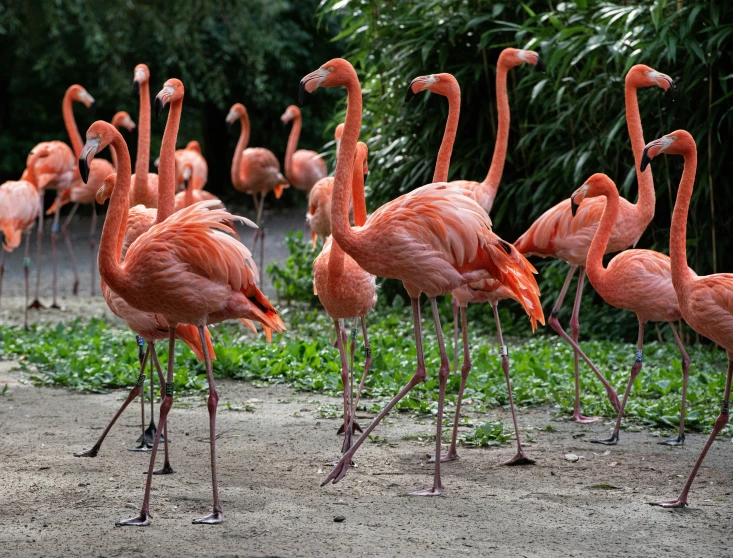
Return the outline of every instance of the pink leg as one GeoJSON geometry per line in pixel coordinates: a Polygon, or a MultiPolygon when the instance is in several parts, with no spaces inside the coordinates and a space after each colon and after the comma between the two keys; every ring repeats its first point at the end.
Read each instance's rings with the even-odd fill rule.
{"type": "Polygon", "coordinates": [[[29,252],[30,254],[30,232],[26,232],[23,267],[24,267],[25,291],[24,320],[24,327],[27,331],[29,329],[28,324],[29,290],[30,262],[29,252]]]}
{"type": "Polygon", "coordinates": [[[686,409],[686,398],[690,361],[683,344],[673,323],[669,323],[680,351],[682,359],[683,382],[681,406],[680,421],[678,437],[663,441],[658,443],[663,445],[676,446],[684,445],[685,439],[684,424],[686,409]]]}
{"type": "Polygon", "coordinates": [[[346,354],[346,334],[344,330],[344,323],[342,319],[334,320],[337,328],[338,346],[341,365],[341,376],[343,389],[342,393],[343,397],[343,421],[337,434],[344,433],[344,441],[342,445],[342,453],[344,453],[351,447],[352,431],[349,431],[350,416],[351,412],[350,407],[350,397],[351,387],[349,379],[349,373],[346,354]]]}
{"type": "Polygon", "coordinates": [[[721,411],[714,424],[712,432],[694,466],[680,496],[675,500],[652,503],[654,505],[671,508],[680,508],[688,505],[687,499],[689,491],[700,467],[710,447],[715,440],[717,435],[728,422],[729,418],[729,414],[731,383],[731,378],[733,374],[733,361],[729,361],[726,382],[723,400],[721,406],[721,411]]]}
{"type": "Polygon", "coordinates": [[[453,351],[453,373],[457,373],[458,365],[458,349],[459,327],[459,306],[456,298],[453,295],[452,299],[453,321],[454,338],[453,351]]]}
{"type": "MultiPolygon", "coordinates": [[[[154,471],[153,474],[157,475],[172,474],[176,472],[170,465],[169,456],[169,439],[167,427],[168,421],[162,426],[163,430],[164,452],[164,463],[163,467],[154,471]]],[[[165,393],[165,388],[166,382],[157,355],[154,344],[151,344],[151,359],[155,366],[160,383],[161,394],[165,393]]],[[[153,393],[151,393],[151,401],[153,398],[153,393]]],[[[153,391],[151,382],[151,392],[153,391]]],[[[155,433],[155,427],[152,432],[155,433]]]]}
{"type": "Polygon", "coordinates": [[[137,382],[121,406],[107,425],[97,441],[91,449],[84,451],[74,453],[74,457],[96,457],[103,442],[111,429],[121,415],[127,407],[142,391],[144,385],[145,375],[145,367],[150,354],[151,345],[150,344],[144,354],[137,382]]]}
{"type": "MultiPolygon", "coordinates": [[[[151,423],[153,427],[153,432],[149,432],[151,426],[148,426],[146,430],[145,404],[144,385],[142,387],[141,396],[141,418],[142,432],[136,441],[139,445],[128,449],[128,451],[141,452],[146,452],[151,450],[154,437],[154,429],[155,429],[152,403],[153,385],[153,363],[151,357],[150,362],[151,401],[151,423]]],[[[140,335],[136,335],[136,341],[137,341],[140,353],[142,353],[142,347],[145,342],[140,335]]]]}
{"type": "Polygon", "coordinates": [[[578,316],[584,279],[584,268],[581,267],[571,323],[573,338],[569,337],[560,324],[557,317],[570,282],[577,266],[571,266],[565,282],[548,322],[553,329],[572,346],[575,352],[574,357],[575,363],[575,398],[573,420],[580,423],[596,422],[597,418],[584,417],[580,411],[579,372],[578,355],[582,358],[590,367],[604,386],[611,402],[616,410],[620,409],[620,402],[615,390],[580,348],[577,341],[579,333],[579,327],[578,316]]]}
{"type": "Polygon", "coordinates": [[[59,228],[59,222],[61,206],[60,199],[61,199],[61,195],[60,191],[57,191],[56,202],[57,203],[51,230],[52,252],[52,269],[53,273],[52,278],[52,290],[53,300],[51,308],[59,309],[60,307],[57,302],[57,243],[59,228]]]}
{"type": "Polygon", "coordinates": [[[448,376],[450,371],[450,365],[445,348],[437,304],[435,298],[430,299],[435,324],[441,359],[441,365],[439,373],[439,393],[438,410],[437,414],[435,462],[434,481],[432,488],[428,489],[411,492],[410,495],[421,496],[437,496],[441,494],[443,489],[441,478],[441,463],[442,429],[443,413],[445,394],[448,376]]]}
{"type": "Polygon", "coordinates": [[[44,216],[44,190],[39,190],[39,200],[40,210],[38,219],[37,236],[37,245],[36,274],[35,297],[29,308],[33,309],[41,309],[45,307],[39,301],[40,285],[40,280],[42,256],[43,230],[44,216]]]}
{"type": "Polygon", "coordinates": [[[97,266],[97,261],[95,248],[97,216],[96,208],[93,208],[91,221],[89,241],[90,253],[90,265],[91,287],[91,296],[95,296],[95,292],[96,282],[95,278],[97,266]]]}
{"type": "Polygon", "coordinates": [[[355,420],[356,405],[354,401],[353,387],[354,377],[354,359],[358,329],[357,327],[359,319],[355,317],[354,322],[354,327],[352,328],[349,361],[349,379],[350,385],[349,389],[350,405],[350,417],[349,426],[352,436],[354,431],[364,432],[355,420]]]}
{"type": "Polygon", "coordinates": [[[72,220],[78,208],[79,203],[75,203],[71,211],[65,220],[61,228],[65,243],[70,256],[70,260],[74,277],[73,290],[74,296],[78,295],[79,277],[77,267],[77,263],[70,236],[69,228],[72,220]]]}
{"type": "Polygon", "coordinates": [[[627,384],[621,404],[621,408],[618,413],[617,418],[612,436],[608,439],[596,440],[590,442],[607,445],[616,445],[619,439],[620,429],[624,410],[634,382],[641,370],[643,364],[642,360],[642,356],[644,329],[644,322],[639,321],[639,326],[637,343],[636,360],[631,370],[629,380],[627,384]]]}
{"type": "Polygon", "coordinates": [[[343,455],[338,463],[328,476],[321,484],[322,487],[332,482],[337,483],[345,476],[348,471],[354,454],[379,423],[402,398],[416,385],[425,380],[426,374],[422,343],[422,332],[420,312],[419,299],[411,298],[416,344],[417,358],[418,362],[416,371],[412,378],[375,418],[362,435],[347,452],[343,455]]]}
{"type": "Polygon", "coordinates": [[[1,300],[2,292],[2,281],[5,269],[4,265],[5,259],[5,250],[0,245],[0,298],[1,300]]]}
{"type": "Polygon", "coordinates": [[[204,517],[192,520],[193,524],[218,524],[222,523],[222,509],[219,497],[218,490],[216,463],[216,414],[219,397],[216,388],[211,361],[205,338],[204,328],[199,326],[199,333],[203,349],[209,387],[208,409],[209,413],[210,431],[210,450],[212,477],[213,505],[213,509],[212,513],[204,517]]]}
{"type": "MultiPolygon", "coordinates": [[[[354,414],[356,411],[360,398],[361,393],[367,376],[371,366],[372,360],[371,346],[368,340],[367,328],[365,320],[363,316],[361,319],[362,330],[364,339],[364,349],[365,359],[364,368],[356,396],[354,407],[354,414]]],[[[359,425],[355,423],[354,427],[355,431],[364,432],[359,425]]]]}

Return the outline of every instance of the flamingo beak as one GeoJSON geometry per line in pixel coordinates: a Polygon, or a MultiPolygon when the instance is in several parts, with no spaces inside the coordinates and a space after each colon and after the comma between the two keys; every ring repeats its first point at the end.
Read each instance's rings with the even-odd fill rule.
{"type": "Polygon", "coordinates": [[[537,70],[544,72],[546,72],[547,71],[546,66],[539,56],[537,58],[537,62],[535,66],[536,66],[537,70]]]}
{"type": "Polygon", "coordinates": [[[156,97],[155,102],[155,114],[156,120],[160,118],[160,114],[161,114],[164,107],[164,103],[162,99],[160,97],[156,97]]]}
{"type": "Polygon", "coordinates": [[[368,172],[364,174],[364,183],[366,184],[368,176],[369,176],[369,172],[368,172]]]}
{"type": "Polygon", "coordinates": [[[133,87],[132,94],[134,95],[138,95],[140,90],[140,84],[136,79],[133,83],[133,87]]]}
{"type": "Polygon", "coordinates": [[[640,165],[640,171],[643,172],[645,171],[651,160],[651,159],[648,154],[649,149],[653,146],[648,146],[644,149],[640,165]]]}
{"type": "Polygon", "coordinates": [[[412,89],[414,81],[409,84],[405,97],[404,101],[405,103],[409,102],[411,98],[412,98],[416,95],[412,89]]]}
{"type": "Polygon", "coordinates": [[[90,170],[90,159],[93,159],[98,149],[99,143],[99,139],[88,139],[83,148],[80,154],[79,161],[79,169],[82,180],[86,184],[88,181],[90,170]]]}
{"type": "Polygon", "coordinates": [[[307,103],[310,97],[311,93],[306,90],[305,85],[306,81],[301,81],[299,85],[298,100],[298,104],[301,108],[307,103]]]}
{"type": "Polygon", "coordinates": [[[572,197],[571,198],[571,213],[573,217],[575,217],[577,213],[578,207],[579,209],[579,204],[575,202],[575,196],[574,196],[572,197]]]}

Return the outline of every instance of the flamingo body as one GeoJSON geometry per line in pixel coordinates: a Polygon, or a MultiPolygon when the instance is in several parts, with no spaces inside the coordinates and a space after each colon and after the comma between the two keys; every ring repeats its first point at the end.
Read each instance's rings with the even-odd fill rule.
{"type": "Polygon", "coordinates": [[[312,231],[313,249],[315,250],[317,236],[325,242],[331,231],[331,199],[333,187],[333,177],[326,177],[319,180],[313,187],[309,193],[309,211],[306,217],[312,231]]]}
{"type": "Polygon", "coordinates": [[[176,183],[178,191],[184,187],[184,182],[187,173],[189,176],[189,182],[188,187],[195,189],[201,189],[205,187],[208,177],[208,166],[205,159],[200,152],[200,148],[192,147],[191,144],[198,146],[198,142],[190,142],[186,148],[177,150],[175,154],[176,183]]]}
{"type": "Polygon", "coordinates": [[[4,238],[2,249],[11,252],[20,245],[23,232],[31,228],[38,216],[40,209],[38,201],[38,190],[34,184],[26,180],[8,181],[0,185],[0,230],[3,234],[4,238]]]}
{"type": "MultiPolygon", "coordinates": [[[[36,177],[36,183],[39,189],[55,189],[62,190],[70,187],[74,179],[78,177],[78,173],[76,165],[76,158],[71,148],[66,143],[56,140],[46,142],[41,142],[34,147],[31,152],[44,151],[45,155],[37,158],[34,163],[32,171],[36,177]]],[[[27,168],[23,174],[22,179],[26,180],[30,172],[27,168]]]]}

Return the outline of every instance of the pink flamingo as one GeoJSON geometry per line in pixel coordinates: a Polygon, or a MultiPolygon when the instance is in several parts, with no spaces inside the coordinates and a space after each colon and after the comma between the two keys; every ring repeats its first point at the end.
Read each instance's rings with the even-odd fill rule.
{"type": "Polygon", "coordinates": [[[150,72],[148,66],[144,64],[139,64],[134,68],[133,94],[139,94],[140,105],[138,123],[139,127],[138,134],[137,154],[135,172],[132,176],[133,187],[130,191],[130,208],[140,204],[150,208],[156,208],[158,201],[158,175],[149,171],[151,112],[151,106],[149,86],[150,72]]]}
{"type": "Polygon", "coordinates": [[[612,436],[608,439],[592,441],[607,445],[617,445],[623,412],[633,384],[642,367],[642,357],[644,326],[647,321],[669,323],[682,358],[683,384],[679,433],[678,438],[659,442],[668,445],[683,445],[685,440],[684,429],[687,384],[690,360],[673,323],[682,318],[678,301],[672,282],[670,257],[652,250],[630,249],[622,252],[616,256],[604,267],[603,258],[618,216],[620,200],[618,191],[613,181],[606,174],[598,173],[591,176],[571,197],[572,214],[576,214],[583,201],[604,196],[607,202],[587,255],[586,268],[589,281],[599,295],[610,305],[636,314],[639,324],[636,359],[632,368],[612,436]]]}
{"type": "Polygon", "coordinates": [[[402,196],[383,206],[373,213],[362,227],[350,228],[348,221],[348,194],[346,187],[352,174],[362,112],[361,88],[355,71],[347,60],[333,59],[300,81],[300,100],[320,87],[346,87],[348,96],[347,115],[335,173],[332,206],[332,232],[334,241],[366,271],[375,275],[401,280],[411,298],[418,360],[417,370],[409,382],[378,415],[355,444],[347,451],[323,483],[337,482],[347,473],[354,453],[388,412],[415,386],[427,378],[422,345],[419,297],[424,292],[430,300],[437,332],[441,358],[434,481],[431,489],[411,493],[415,495],[439,495],[443,489],[440,474],[441,433],[445,388],[450,367],[444,345],[436,299],[465,284],[492,278],[498,279],[519,297],[523,289],[517,277],[524,270],[515,268],[511,255],[517,252],[490,230],[490,221],[486,213],[476,202],[444,183],[429,184],[402,196]]]}
{"type": "MultiPolygon", "coordinates": [[[[193,523],[220,523],[222,519],[216,472],[216,441],[215,422],[218,397],[209,354],[204,338],[204,326],[230,319],[257,320],[270,330],[281,331],[285,327],[277,312],[256,285],[257,271],[250,253],[243,245],[221,231],[226,228],[222,220],[249,221],[220,210],[209,210],[210,201],[199,203],[173,214],[161,221],[161,211],[172,212],[174,189],[161,190],[157,223],[132,243],[122,264],[116,259],[119,230],[126,228],[127,214],[124,210],[130,186],[130,158],[122,136],[110,125],[99,120],[88,129],[86,143],[80,159],[81,174],[85,179],[89,160],[96,152],[110,144],[117,150],[120,167],[101,238],[99,254],[100,275],[113,291],[138,310],[160,314],[169,324],[169,357],[165,393],[160,410],[159,424],[152,450],[142,508],[139,516],[117,523],[121,525],[146,525],[150,522],[149,501],[153,470],[158,446],[173,400],[173,373],[175,346],[175,329],[179,323],[197,326],[201,338],[210,392],[208,400],[213,499],[213,513],[193,523]]],[[[156,98],[157,112],[170,101],[173,110],[179,111],[184,92],[183,84],[178,80],[170,78],[156,98]]],[[[161,173],[174,174],[174,170],[161,168],[161,173]]],[[[165,149],[161,154],[161,161],[165,160],[165,149]]]]}
{"type": "Polygon", "coordinates": [[[682,316],[687,324],[697,332],[713,341],[726,351],[728,358],[728,367],[720,414],[713,425],[713,429],[679,497],[675,500],[659,502],[655,504],[664,507],[684,507],[688,505],[687,498],[694,479],[710,447],[723,427],[728,423],[729,418],[731,383],[733,372],[733,306],[731,294],[733,290],[733,274],[724,273],[698,277],[687,265],[686,246],[686,231],[689,206],[693,191],[697,161],[696,143],[688,131],[678,130],[646,145],[641,160],[642,172],[652,159],[661,153],[682,155],[684,159],[684,168],[673,213],[670,235],[670,250],[672,281],[682,316]]]}
{"type": "Polygon", "coordinates": [[[188,143],[184,149],[180,149],[176,151],[176,188],[179,192],[185,190],[190,186],[195,190],[200,190],[204,188],[207,182],[208,176],[208,166],[206,160],[202,154],[200,145],[198,141],[193,140],[188,143]]]}
{"type": "Polygon", "coordinates": [[[281,117],[283,125],[293,122],[287,144],[285,159],[285,175],[290,183],[297,189],[308,193],[319,180],[327,176],[326,164],[322,157],[315,151],[302,149],[296,151],[297,145],[302,127],[302,114],[300,108],[295,105],[290,105],[281,117]]]}
{"type": "MultiPolygon", "coordinates": [[[[502,366],[506,381],[517,443],[517,453],[506,465],[533,464],[533,460],[527,456],[522,447],[514,407],[509,371],[508,352],[503,340],[497,306],[499,301],[508,298],[516,300],[512,292],[495,280],[474,286],[464,286],[453,292],[454,328],[454,369],[457,369],[458,341],[458,311],[460,306],[463,329],[464,359],[450,449],[443,462],[458,459],[457,446],[458,427],[464,389],[471,368],[470,353],[466,328],[466,309],[468,303],[490,302],[493,311],[501,350],[502,366]]],[[[501,177],[506,156],[510,118],[506,81],[508,69],[528,62],[543,70],[544,66],[537,52],[507,48],[501,52],[497,65],[497,96],[499,120],[498,133],[489,173],[482,183],[462,180],[450,182],[451,186],[459,189],[478,203],[488,214],[492,208],[501,177]]],[[[446,97],[449,105],[449,115],[437,160],[433,181],[447,181],[451,155],[457,132],[460,109],[460,87],[455,77],[449,73],[417,77],[410,83],[406,96],[406,101],[419,92],[429,90],[446,97]]],[[[534,332],[538,319],[544,326],[544,320],[539,299],[539,292],[534,279],[525,285],[525,301],[533,311],[530,316],[534,332]]],[[[524,272],[535,275],[536,270],[530,265],[524,272]]],[[[521,265],[522,261],[517,259],[516,264],[521,265]]]]}
{"type": "Polygon", "coordinates": [[[280,165],[276,157],[270,150],[263,148],[247,148],[250,136],[250,122],[247,110],[242,104],[236,103],[231,108],[226,118],[227,124],[231,126],[238,119],[241,125],[240,136],[236,146],[231,169],[232,186],[239,191],[253,196],[256,213],[256,229],[254,233],[252,251],[255,251],[258,239],[260,243],[260,270],[263,266],[265,229],[261,227],[261,222],[265,198],[268,192],[274,191],[277,200],[281,196],[283,189],[289,187],[289,182],[280,171],[280,165]]]}
{"type": "MultiPolygon", "coordinates": [[[[113,117],[111,121],[112,125],[119,130],[124,129],[131,133],[136,127],[136,125],[127,111],[118,111],[113,117]]],[[[117,160],[115,150],[111,150],[111,157],[113,166],[117,169],[117,160]]]]}
{"type": "MultiPolygon", "coordinates": [[[[353,421],[362,388],[371,364],[371,347],[368,341],[367,328],[365,318],[366,314],[373,309],[377,301],[375,276],[365,271],[348,255],[343,251],[332,236],[325,241],[323,249],[314,261],[314,291],[336,327],[342,370],[344,421],[339,431],[345,433],[342,451],[348,450],[351,446],[354,428],[361,431],[361,427],[353,421]],[[364,338],[365,364],[356,399],[352,404],[353,389],[349,371],[353,368],[355,331],[352,339],[350,364],[347,364],[346,347],[347,339],[343,321],[352,318],[360,319],[364,338]]],[[[354,222],[357,227],[363,226],[367,218],[364,190],[364,178],[368,174],[367,161],[368,148],[365,143],[359,142],[357,146],[352,179],[352,195],[354,199],[354,222]]]]}
{"type": "Polygon", "coordinates": [[[48,156],[47,148],[41,147],[31,151],[27,159],[27,169],[26,178],[18,181],[8,181],[0,185],[0,230],[3,234],[4,240],[0,252],[0,298],[2,291],[2,280],[4,273],[5,252],[11,252],[21,244],[22,234],[26,235],[24,254],[25,301],[24,314],[24,329],[28,329],[27,311],[29,298],[30,240],[30,233],[41,209],[39,202],[39,190],[36,184],[35,169],[35,163],[38,158],[48,156]]]}
{"type": "MultiPolygon", "coordinates": [[[[326,239],[330,234],[331,224],[331,200],[333,185],[333,177],[325,177],[318,180],[309,193],[309,210],[306,216],[306,220],[311,230],[312,242],[312,248],[315,252],[318,236],[325,243],[326,239]]],[[[336,156],[338,156],[338,152],[343,131],[343,122],[336,127],[334,135],[336,146],[336,156]]]]}
{"type": "MultiPolygon", "coordinates": [[[[597,418],[583,416],[580,409],[579,356],[587,363],[604,386],[615,409],[620,410],[620,402],[615,391],[578,346],[579,324],[578,319],[584,281],[586,257],[605,206],[604,199],[592,199],[579,210],[577,218],[572,216],[570,199],[566,199],[545,212],[532,225],[515,243],[516,248],[525,255],[557,258],[570,263],[570,268],[566,280],[551,313],[549,324],[560,336],[574,347],[575,392],[573,420],[580,423],[595,422],[597,418]],[[570,322],[572,338],[568,336],[559,323],[558,316],[573,275],[580,268],[575,301],[570,322]]],[[[636,244],[654,215],[655,196],[652,172],[636,171],[639,185],[639,197],[636,205],[622,198],[618,218],[607,248],[608,253],[618,252],[636,244]]],[[[635,65],[628,71],[625,82],[626,121],[636,164],[640,161],[644,145],[643,132],[637,98],[637,88],[657,86],[666,91],[674,91],[673,81],[670,77],[644,65],[635,65]]]]}

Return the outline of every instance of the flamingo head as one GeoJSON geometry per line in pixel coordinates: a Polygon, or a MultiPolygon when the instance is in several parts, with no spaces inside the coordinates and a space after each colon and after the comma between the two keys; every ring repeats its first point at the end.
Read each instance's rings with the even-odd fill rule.
{"type": "Polygon", "coordinates": [[[155,109],[156,119],[159,118],[164,106],[169,103],[182,100],[184,95],[184,88],[183,84],[179,79],[171,78],[165,82],[163,88],[156,97],[155,102],[155,109]]]}
{"type": "Polygon", "coordinates": [[[93,123],[86,132],[86,142],[80,154],[79,161],[79,169],[82,180],[86,184],[88,180],[91,162],[95,155],[109,145],[116,138],[122,138],[114,126],[107,122],[99,120],[93,123]]]}
{"type": "Polygon", "coordinates": [[[148,82],[150,77],[150,72],[148,66],[145,64],[139,64],[134,68],[133,89],[133,95],[137,95],[139,92],[141,84],[148,82]]]}
{"type": "Polygon", "coordinates": [[[298,100],[300,106],[303,106],[313,92],[320,87],[328,88],[332,87],[345,86],[351,82],[358,81],[354,68],[347,60],[339,58],[335,58],[326,63],[316,70],[305,76],[300,82],[298,100]]]}
{"type": "Polygon", "coordinates": [[[69,90],[72,100],[79,102],[85,105],[87,109],[93,108],[95,101],[93,97],[87,92],[85,88],[80,85],[76,84],[71,86],[69,90]]]}
{"type": "Polygon", "coordinates": [[[585,181],[585,183],[573,193],[570,199],[571,203],[571,212],[573,217],[576,215],[578,208],[584,199],[607,195],[610,189],[617,189],[614,183],[605,173],[595,173],[585,181]]]}
{"type": "Polygon", "coordinates": [[[447,96],[453,91],[457,91],[460,96],[460,88],[455,77],[448,73],[441,73],[424,76],[420,76],[412,80],[408,87],[405,98],[406,103],[415,95],[426,90],[433,92],[440,95],[447,96]]]}
{"type": "Polygon", "coordinates": [[[194,151],[200,154],[202,153],[201,147],[199,142],[196,140],[192,140],[187,143],[185,150],[186,149],[187,150],[194,151]]]}
{"type": "Polygon", "coordinates": [[[243,115],[247,115],[247,110],[245,106],[240,103],[235,103],[230,109],[227,115],[226,120],[227,125],[230,126],[237,120],[241,118],[243,115]]]}
{"type": "Polygon", "coordinates": [[[301,113],[300,109],[295,105],[290,105],[285,111],[280,118],[283,124],[285,125],[296,118],[300,117],[301,113]]]}
{"type": "Polygon", "coordinates": [[[693,137],[686,130],[677,130],[647,144],[644,149],[640,166],[640,170],[644,172],[652,159],[662,153],[680,155],[685,155],[696,150],[696,145],[693,137]]]}
{"type": "Polygon", "coordinates": [[[102,185],[96,193],[95,198],[96,203],[100,205],[104,204],[106,200],[110,198],[116,184],[117,173],[112,173],[106,177],[102,185]]]}
{"type": "Polygon", "coordinates": [[[126,111],[118,111],[114,116],[111,122],[113,126],[119,129],[125,128],[129,133],[137,126],[130,116],[126,111]]]}
{"type": "Polygon", "coordinates": [[[187,190],[189,185],[190,179],[192,175],[192,167],[190,163],[183,168],[183,172],[182,173],[184,190],[187,190]]]}
{"type": "Polygon", "coordinates": [[[536,66],[537,69],[545,72],[546,68],[539,55],[536,51],[511,48],[506,48],[501,53],[498,60],[497,65],[505,65],[510,68],[526,63],[536,66]]]}
{"type": "Polygon", "coordinates": [[[670,76],[657,71],[650,67],[642,64],[637,64],[630,69],[626,76],[626,84],[636,88],[643,87],[649,87],[658,86],[673,96],[675,91],[674,82],[670,76]]]}

